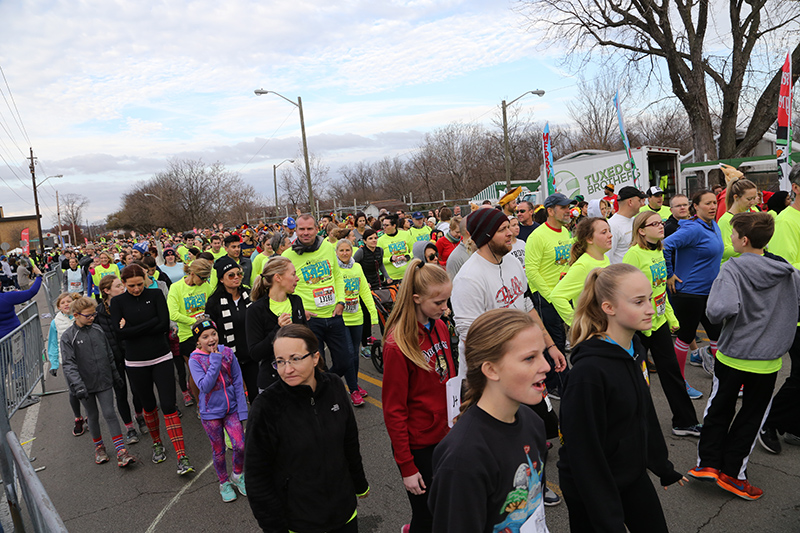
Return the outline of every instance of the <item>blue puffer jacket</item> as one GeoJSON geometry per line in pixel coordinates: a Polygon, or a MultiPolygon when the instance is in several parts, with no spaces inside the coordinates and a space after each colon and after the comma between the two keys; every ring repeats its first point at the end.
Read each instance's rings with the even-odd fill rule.
{"type": "Polygon", "coordinates": [[[200,415],[202,420],[222,419],[227,413],[238,412],[240,421],[246,420],[248,413],[247,404],[241,372],[238,362],[232,350],[222,345],[218,345],[217,352],[209,354],[196,349],[189,358],[189,366],[192,376],[200,391],[199,406],[200,415]]]}
{"type": "Polygon", "coordinates": [[[719,227],[715,221],[707,223],[698,218],[679,221],[679,229],[663,241],[663,251],[667,268],[668,278],[675,274],[683,281],[675,284],[677,292],[695,295],[708,295],[715,279],[719,273],[724,247],[719,227]]]}

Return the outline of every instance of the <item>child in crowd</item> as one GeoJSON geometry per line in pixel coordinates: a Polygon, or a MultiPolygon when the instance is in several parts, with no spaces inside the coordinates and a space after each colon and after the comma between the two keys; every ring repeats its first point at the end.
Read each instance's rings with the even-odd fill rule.
{"type": "MultiPolygon", "coordinates": [[[[70,307],[73,301],[80,298],[81,294],[65,292],[59,295],[56,301],[56,307],[58,311],[50,324],[48,339],[48,356],[50,364],[50,368],[49,372],[53,377],[57,376],[58,369],[61,365],[63,361],[61,351],[60,340],[63,334],[72,324],[74,319],[70,314],[70,307]]],[[[85,427],[86,419],[82,417],[80,402],[70,389],[69,394],[69,400],[74,416],[74,426],[71,434],[77,437],[82,435],[85,431],[85,427]]]]}
{"type": "Polygon", "coordinates": [[[550,367],[544,356],[545,344],[543,332],[526,312],[514,309],[498,308],[480,315],[471,325],[465,343],[466,377],[467,387],[458,421],[437,447],[433,456],[433,479],[429,498],[435,532],[546,531],[543,496],[545,487],[544,466],[547,454],[544,422],[527,405],[540,404],[546,389],[544,381],[550,367]]]}
{"type": "Polygon", "coordinates": [[[561,404],[561,428],[563,444],[559,451],[559,480],[569,510],[570,531],[622,531],[655,533],[668,531],[660,501],[647,472],[651,470],[665,487],[677,482],[682,485],[686,479],[673,468],[650,394],[645,358],[646,352],[634,333],[651,330],[653,313],[651,284],[637,267],[623,263],[592,270],[575,311],[571,333],[573,367],[566,379],[561,404]]]}
{"type": "Polygon", "coordinates": [[[748,483],[747,476],[748,460],[771,400],[778,372],[782,364],[782,355],[787,352],[794,340],[800,302],[800,273],[782,258],[763,251],[774,232],[774,218],[766,213],[745,212],[734,215],[731,219],[733,249],[738,256],[731,257],[723,266],[711,289],[706,310],[710,321],[723,324],[714,367],[714,385],[708,403],[698,446],[698,465],[688,472],[694,478],[715,482],[721,488],[744,499],[753,500],[760,498],[764,491],[748,483]],[[743,396],[740,411],[735,415],[737,397],[743,385],[743,396]]]}
{"type": "Polygon", "coordinates": [[[119,467],[125,467],[136,460],[128,453],[116,414],[113,388],[119,388],[121,379],[116,367],[114,356],[104,333],[100,327],[94,324],[96,304],[91,298],[81,297],[71,303],[70,311],[75,320],[62,336],[61,345],[65,375],[71,391],[82,402],[87,414],[89,428],[95,448],[95,463],[100,464],[110,461],[103,442],[99,422],[98,403],[111,433],[119,467]]]}
{"type": "Polygon", "coordinates": [[[244,462],[244,436],[242,422],[247,419],[247,403],[242,375],[236,356],[230,348],[218,344],[219,338],[215,323],[204,316],[195,323],[191,329],[197,348],[189,357],[189,368],[199,390],[199,411],[203,427],[208,435],[213,449],[213,463],[220,482],[220,492],[224,503],[236,500],[235,487],[241,495],[246,496],[243,468],[244,462]],[[233,475],[229,477],[225,457],[226,450],[225,439],[226,431],[229,436],[233,451],[233,475]]]}
{"type": "Polygon", "coordinates": [[[432,479],[434,450],[448,432],[447,399],[446,382],[457,375],[451,351],[449,330],[441,318],[446,309],[452,290],[452,284],[445,270],[436,264],[425,264],[417,258],[409,263],[392,313],[386,325],[387,334],[384,349],[383,413],[395,460],[400,470],[412,509],[412,523],[403,526],[402,533],[431,532],[433,518],[429,509],[427,491],[432,479]]]}

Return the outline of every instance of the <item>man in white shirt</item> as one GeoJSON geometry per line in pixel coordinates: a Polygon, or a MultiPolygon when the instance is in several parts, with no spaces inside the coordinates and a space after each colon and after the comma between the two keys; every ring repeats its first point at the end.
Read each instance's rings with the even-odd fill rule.
{"type": "MultiPolygon", "coordinates": [[[[467,228],[477,249],[467,260],[454,278],[451,301],[459,339],[459,376],[464,377],[467,369],[464,357],[465,349],[464,343],[470,326],[480,315],[492,309],[503,308],[519,309],[529,313],[544,334],[548,362],[555,371],[561,372],[566,369],[566,360],[553,341],[529,299],[524,297],[527,281],[524,269],[518,260],[510,255],[512,234],[507,216],[500,211],[492,208],[474,210],[467,218],[467,228]]],[[[550,406],[548,400],[532,407],[542,419],[549,418],[550,406]]],[[[544,504],[550,506],[559,504],[561,499],[548,488],[544,496],[544,504]]]]}
{"type": "Polygon", "coordinates": [[[619,210],[609,219],[609,223],[612,233],[612,247],[606,254],[612,264],[622,263],[625,254],[631,245],[633,220],[636,215],[644,204],[645,194],[635,187],[627,186],[620,190],[618,196],[619,210]]]}

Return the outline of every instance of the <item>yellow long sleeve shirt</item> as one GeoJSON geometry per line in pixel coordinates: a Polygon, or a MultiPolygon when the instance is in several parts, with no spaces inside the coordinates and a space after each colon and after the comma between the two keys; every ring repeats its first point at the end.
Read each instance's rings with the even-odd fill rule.
{"type": "Polygon", "coordinates": [[[316,251],[299,254],[291,248],[287,249],[282,255],[291,260],[295,267],[300,280],[294,293],[301,297],[305,309],[314,313],[320,318],[331,318],[337,302],[344,302],[344,282],[333,244],[324,238],[316,251]]]}
{"type": "Polygon", "coordinates": [[[527,279],[532,292],[539,292],[542,297],[549,301],[551,292],[569,268],[568,264],[573,240],[569,231],[563,228],[557,231],[545,223],[536,228],[527,239],[525,250],[525,270],[527,279]]]}
{"type": "Polygon", "coordinates": [[[551,293],[549,299],[561,317],[567,325],[571,326],[574,313],[574,304],[577,304],[578,298],[584,287],[587,278],[592,269],[599,268],[603,268],[610,265],[610,261],[608,257],[604,255],[599,261],[585,252],[576,262],[571,265],[568,271],[558,283],[551,293]]]}
{"type": "Polygon", "coordinates": [[[670,304],[666,291],[667,270],[663,252],[659,250],[649,250],[633,244],[623,258],[623,262],[634,266],[640,269],[651,283],[652,293],[652,302],[655,313],[652,318],[652,328],[648,331],[642,333],[648,336],[654,331],[662,327],[665,322],[669,323],[670,327],[678,327],[679,323],[670,304]]]}

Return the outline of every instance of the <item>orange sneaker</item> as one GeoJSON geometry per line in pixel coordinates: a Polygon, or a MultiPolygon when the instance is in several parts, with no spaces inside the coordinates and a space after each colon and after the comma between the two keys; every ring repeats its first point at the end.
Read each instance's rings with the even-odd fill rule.
{"type": "Polygon", "coordinates": [[[693,478],[702,481],[706,481],[715,482],[719,478],[720,472],[718,469],[710,467],[696,467],[688,470],[688,475],[693,478]]]}
{"type": "Polygon", "coordinates": [[[747,500],[755,500],[759,498],[763,495],[763,491],[760,489],[751,485],[747,480],[743,480],[735,479],[721,472],[716,482],[719,487],[735,495],[747,500]]]}

